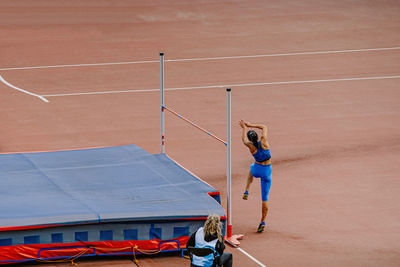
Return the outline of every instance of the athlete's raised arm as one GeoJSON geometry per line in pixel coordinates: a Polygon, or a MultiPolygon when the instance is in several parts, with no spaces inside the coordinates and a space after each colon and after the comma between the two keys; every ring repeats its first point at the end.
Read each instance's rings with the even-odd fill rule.
{"type": "Polygon", "coordinates": [[[266,125],[260,124],[254,124],[247,122],[245,122],[245,125],[250,128],[255,128],[263,130],[261,136],[260,141],[264,149],[268,149],[269,147],[269,145],[267,137],[268,127],[266,125]]]}

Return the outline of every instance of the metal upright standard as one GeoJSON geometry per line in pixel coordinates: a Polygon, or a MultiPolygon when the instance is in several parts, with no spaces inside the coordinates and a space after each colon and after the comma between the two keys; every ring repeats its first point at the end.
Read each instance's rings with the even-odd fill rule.
{"type": "Polygon", "coordinates": [[[160,126],[161,154],[165,154],[165,133],[164,114],[164,54],[162,51],[160,54],[160,104],[161,102],[160,109],[160,126]]]}
{"type": "Polygon", "coordinates": [[[227,162],[227,212],[228,221],[227,226],[227,235],[229,238],[232,234],[232,227],[231,206],[231,89],[227,87],[227,142],[227,154],[226,158],[227,162]]]}
{"type": "Polygon", "coordinates": [[[240,243],[238,240],[243,238],[243,235],[232,235],[232,224],[231,201],[231,88],[226,88],[227,94],[227,214],[227,234],[226,241],[230,244],[236,247],[240,245],[240,243]]]}

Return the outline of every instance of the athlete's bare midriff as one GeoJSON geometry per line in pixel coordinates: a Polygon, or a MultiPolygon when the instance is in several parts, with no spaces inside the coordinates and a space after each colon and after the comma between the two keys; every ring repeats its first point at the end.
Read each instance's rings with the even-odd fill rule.
{"type": "Polygon", "coordinates": [[[271,159],[261,162],[256,161],[257,164],[264,165],[270,165],[271,163],[271,159]]]}

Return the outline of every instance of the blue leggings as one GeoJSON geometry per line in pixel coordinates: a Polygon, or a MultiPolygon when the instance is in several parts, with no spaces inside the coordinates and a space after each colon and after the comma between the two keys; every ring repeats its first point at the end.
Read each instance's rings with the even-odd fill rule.
{"type": "Polygon", "coordinates": [[[262,201],[268,201],[268,197],[271,185],[271,180],[272,168],[271,164],[269,165],[262,165],[257,163],[253,163],[250,167],[250,171],[253,177],[258,178],[260,178],[261,184],[261,191],[262,201]]]}

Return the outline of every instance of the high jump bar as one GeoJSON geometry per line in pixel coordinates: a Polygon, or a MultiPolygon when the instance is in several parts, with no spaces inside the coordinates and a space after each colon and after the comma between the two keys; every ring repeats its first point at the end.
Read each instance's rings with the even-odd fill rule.
{"type": "Polygon", "coordinates": [[[230,244],[237,246],[241,244],[237,239],[241,239],[244,235],[232,235],[232,224],[231,201],[231,88],[226,88],[227,96],[227,140],[226,142],[197,125],[179,114],[168,108],[164,104],[164,54],[162,51],[160,54],[160,132],[161,154],[165,154],[165,116],[164,111],[166,110],[181,118],[192,125],[211,136],[215,138],[219,141],[225,144],[227,153],[226,157],[227,169],[226,167],[227,179],[227,234],[226,241],[230,244]]]}
{"type": "Polygon", "coordinates": [[[220,138],[194,123],[188,119],[181,115],[169,108],[165,106],[162,106],[162,108],[177,116],[179,118],[180,118],[193,126],[204,132],[217,140],[227,146],[227,142],[226,142],[220,138]]]}

